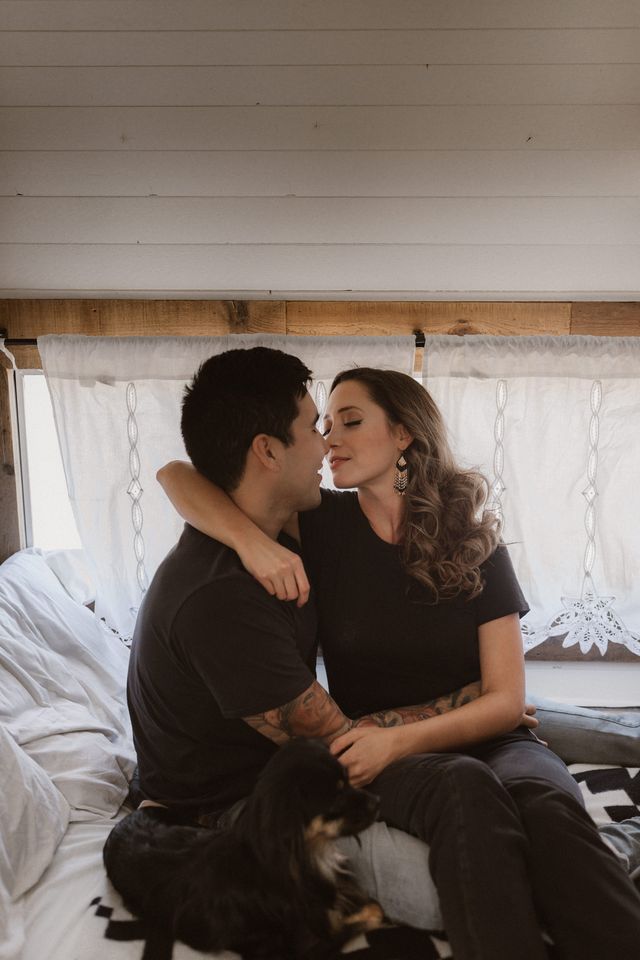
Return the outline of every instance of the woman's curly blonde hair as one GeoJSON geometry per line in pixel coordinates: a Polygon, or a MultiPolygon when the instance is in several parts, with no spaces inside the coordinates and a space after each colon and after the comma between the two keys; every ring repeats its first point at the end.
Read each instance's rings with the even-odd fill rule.
{"type": "Polygon", "coordinates": [[[408,465],[408,481],[405,500],[406,509],[402,538],[402,556],[405,568],[410,575],[428,588],[435,602],[461,595],[471,599],[479,595],[484,587],[479,567],[494,551],[499,541],[499,522],[495,515],[485,509],[488,491],[487,482],[480,472],[458,468],[451,451],[442,415],[428,391],[410,376],[399,372],[362,367],[343,371],[334,378],[331,391],[341,382],[352,380],[362,383],[371,398],[385,413],[391,425],[402,424],[414,439],[403,453],[408,465]]]}

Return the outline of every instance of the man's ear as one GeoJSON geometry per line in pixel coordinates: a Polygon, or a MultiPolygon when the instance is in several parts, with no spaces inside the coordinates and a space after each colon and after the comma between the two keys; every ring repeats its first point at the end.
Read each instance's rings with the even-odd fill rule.
{"type": "Polygon", "coordinates": [[[258,434],[253,439],[250,449],[264,468],[269,470],[273,470],[279,466],[278,450],[277,445],[280,442],[275,438],[266,434],[258,434]]]}

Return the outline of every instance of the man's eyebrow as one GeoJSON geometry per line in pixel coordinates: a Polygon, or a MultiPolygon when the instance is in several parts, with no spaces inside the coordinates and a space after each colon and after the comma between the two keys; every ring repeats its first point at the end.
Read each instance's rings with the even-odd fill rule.
{"type": "Polygon", "coordinates": [[[319,419],[320,415],[318,411],[316,411],[316,414],[312,422],[314,426],[316,425],[319,419]]]}

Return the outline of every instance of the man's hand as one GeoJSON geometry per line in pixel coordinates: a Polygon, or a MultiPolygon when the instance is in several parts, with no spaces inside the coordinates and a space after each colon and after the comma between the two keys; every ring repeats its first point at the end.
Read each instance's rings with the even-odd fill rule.
{"type": "Polygon", "coordinates": [[[253,576],[270,595],[275,596],[280,600],[297,600],[297,607],[303,606],[309,600],[310,586],[301,557],[265,535],[251,542],[237,551],[244,568],[253,576]]]}

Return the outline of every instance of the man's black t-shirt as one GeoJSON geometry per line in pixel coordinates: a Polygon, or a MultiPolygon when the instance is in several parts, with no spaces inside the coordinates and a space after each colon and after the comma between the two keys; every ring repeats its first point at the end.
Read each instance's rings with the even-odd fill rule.
{"type": "MultiPolygon", "coordinates": [[[[143,793],[160,802],[204,812],[224,809],[251,791],[257,775],[277,747],[241,719],[286,704],[307,689],[315,678],[316,625],[313,601],[301,609],[272,597],[243,569],[235,552],[187,525],[180,540],[159,567],[141,605],[133,639],[128,681],[128,698],[143,793]]],[[[295,543],[286,537],[286,547],[297,549],[295,543]]]]}
{"type": "Polygon", "coordinates": [[[425,588],[403,571],[399,547],[385,542],[375,534],[361,510],[355,493],[338,493],[324,490],[320,508],[300,515],[301,536],[306,569],[315,589],[318,605],[319,633],[331,694],[346,715],[355,718],[374,711],[422,703],[451,692],[480,678],[477,626],[515,612],[523,615],[529,610],[514,573],[506,547],[500,545],[481,567],[485,587],[480,596],[470,601],[462,597],[433,604],[425,588]]]}

